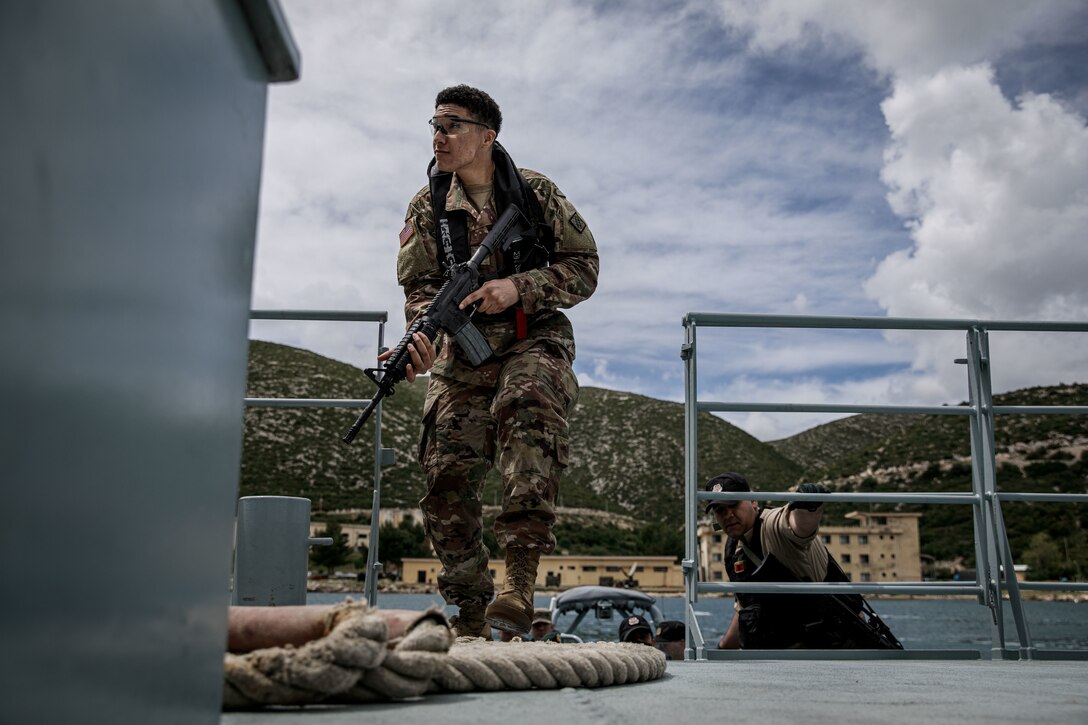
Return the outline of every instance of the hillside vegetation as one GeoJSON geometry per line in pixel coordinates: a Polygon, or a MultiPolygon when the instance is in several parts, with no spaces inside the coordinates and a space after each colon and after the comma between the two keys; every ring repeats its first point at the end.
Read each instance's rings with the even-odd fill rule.
{"type": "MultiPolygon", "coordinates": [[[[570,420],[572,454],[559,501],[564,508],[607,512],[591,526],[573,516],[556,531],[561,547],[574,553],[679,553],[683,500],[683,405],[618,391],[583,387],[570,420]]],[[[822,425],[784,440],[764,443],[715,416],[703,413],[699,419],[699,480],[726,470],[743,471],[760,489],[781,491],[803,480],[826,482],[837,490],[908,491],[969,491],[971,487],[968,419],[959,417],[858,415],[822,425]]],[[[241,495],[292,495],[309,497],[317,511],[370,509],[373,495],[373,423],[364,428],[352,447],[339,440],[359,410],[253,408],[246,409],[241,495]]],[[[999,486],[1002,490],[1088,492],[1088,416],[999,416],[996,437],[999,486]]],[[[306,351],[272,343],[251,341],[248,397],[366,398],[374,387],[359,369],[306,351]]],[[[1077,578],[1088,573],[1088,506],[1016,503],[1003,507],[1014,554],[1040,571],[1077,578]]],[[[396,450],[396,465],[382,469],[382,507],[415,507],[424,492],[424,481],[415,460],[425,384],[404,384],[383,404],[383,444],[396,450]]],[[[974,563],[969,507],[897,506],[922,512],[922,551],[937,559],[974,563]]],[[[1060,385],[997,395],[997,405],[1088,405],[1088,385],[1060,385]]],[[[501,504],[501,485],[492,471],[485,486],[484,504],[501,504]]],[[[825,520],[836,524],[852,506],[831,507],[825,520]]]]}
{"type": "MultiPolygon", "coordinates": [[[[570,420],[571,455],[559,502],[563,507],[608,510],[644,521],[681,523],[683,499],[683,406],[632,394],[587,387],[582,389],[570,420]]],[[[292,409],[251,407],[246,410],[241,495],[293,495],[311,497],[315,510],[370,508],[373,488],[373,423],[368,423],[351,447],[341,443],[340,436],[356,418],[358,410],[309,408],[292,409]]],[[[303,350],[272,343],[251,341],[247,397],[366,398],[374,387],[359,369],[303,350]]],[[[396,465],[382,469],[382,507],[416,506],[426,487],[415,459],[425,385],[402,383],[383,404],[382,444],[396,451],[396,465]]],[[[723,420],[704,413],[700,418],[700,477],[706,477],[722,470],[746,470],[761,480],[793,483],[802,470],[786,457],[723,420]]],[[[488,504],[502,503],[498,475],[490,473],[483,500],[488,504]]]]}
{"type": "MultiPolygon", "coordinates": [[[[969,492],[972,488],[969,423],[966,417],[861,415],[829,423],[770,444],[783,455],[804,463],[803,478],[823,482],[838,490],[925,492],[969,492]]],[[[1088,415],[1018,415],[998,414],[995,420],[995,452],[998,490],[1009,492],[1088,493],[1088,415]]],[[[1088,574],[1088,505],[1011,502],[1003,505],[1003,512],[1014,557],[1032,567],[1036,576],[1085,578],[1088,574]]],[[[940,560],[961,559],[973,566],[974,556],[971,536],[971,509],[965,506],[897,505],[896,510],[921,512],[922,552],[940,560]]],[[[995,406],[1088,406],[1088,385],[1062,385],[1030,388],[995,396],[995,406]]]]}

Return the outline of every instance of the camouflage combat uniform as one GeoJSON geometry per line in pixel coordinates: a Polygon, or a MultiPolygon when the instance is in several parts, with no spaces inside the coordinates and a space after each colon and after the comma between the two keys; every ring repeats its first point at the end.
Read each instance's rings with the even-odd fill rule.
{"type": "MultiPolygon", "coordinates": [[[[427,478],[427,495],[420,501],[426,532],[444,568],[438,578],[441,594],[452,604],[487,604],[495,589],[487,567],[489,552],[482,542],[482,489],[486,472],[497,463],[505,488],[502,511],[493,525],[499,545],[551,552],[556,544],[551,532],[561,470],[566,466],[570,447],[566,418],[577,396],[578,386],[572,370],[575,348],[571,323],[556,307],[570,307],[590,296],[597,285],[598,258],[592,233],[572,205],[548,177],[521,168],[556,236],[550,266],[511,275],[528,320],[527,337],[518,340],[514,321],[475,322],[496,355],[475,369],[462,359],[456,344],[440,335],[425,402],[418,460],[427,478]]],[[[409,204],[398,257],[398,279],[406,294],[405,316],[409,324],[424,311],[442,283],[430,189],[424,187],[409,204]]],[[[446,200],[447,210],[466,209],[470,253],[475,251],[498,216],[492,199],[478,213],[470,202],[460,181],[455,174],[446,200]]],[[[480,269],[484,275],[494,275],[502,262],[493,255],[480,269]]]]}

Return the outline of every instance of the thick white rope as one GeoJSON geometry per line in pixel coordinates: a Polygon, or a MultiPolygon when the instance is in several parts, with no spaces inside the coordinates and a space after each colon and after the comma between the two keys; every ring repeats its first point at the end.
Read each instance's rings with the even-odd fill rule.
{"type": "Polygon", "coordinates": [[[491,691],[514,689],[554,689],[568,687],[600,687],[648,681],[660,678],[666,670],[665,654],[655,648],[641,644],[604,642],[562,644],[555,642],[493,642],[481,639],[460,638],[440,662],[438,671],[434,676],[431,691],[465,692],[478,690],[491,691]]]}
{"type": "Polygon", "coordinates": [[[442,614],[433,609],[423,613],[403,637],[389,641],[386,624],[376,609],[350,601],[335,607],[326,626],[326,636],[298,647],[288,646],[263,649],[240,655],[226,654],[225,663],[224,708],[243,708],[271,705],[299,705],[326,702],[362,702],[415,697],[425,692],[454,638],[442,614]]]}
{"type": "Polygon", "coordinates": [[[355,703],[416,697],[427,692],[458,692],[577,687],[599,687],[647,681],[662,677],[666,667],[664,652],[642,644],[609,643],[561,644],[554,642],[496,642],[465,637],[455,641],[442,614],[433,609],[421,615],[404,636],[388,642],[386,625],[378,611],[350,600],[332,610],[324,637],[298,647],[286,646],[258,650],[241,655],[227,654],[225,664],[224,708],[234,708],[325,703],[355,703]]]}

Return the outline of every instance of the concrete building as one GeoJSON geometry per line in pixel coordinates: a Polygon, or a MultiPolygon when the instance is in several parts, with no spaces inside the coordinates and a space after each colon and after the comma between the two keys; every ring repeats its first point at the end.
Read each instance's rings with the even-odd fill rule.
{"type": "MultiPolygon", "coordinates": [[[[342,533],[347,537],[347,543],[351,548],[359,550],[369,546],[370,530],[370,523],[359,523],[341,522],[342,533]]],[[[381,509],[380,514],[380,525],[390,525],[398,526],[406,519],[422,526],[422,512],[417,508],[397,508],[393,509],[381,509]]],[[[323,535],[327,524],[323,521],[310,521],[310,537],[318,537],[323,535]]],[[[361,510],[362,515],[370,516],[370,510],[361,510]]]]}
{"type": "MultiPolygon", "coordinates": [[[[922,580],[918,521],[921,515],[914,513],[856,512],[847,513],[847,518],[858,521],[856,525],[822,526],[819,535],[852,582],[914,582],[922,580]]],[[[555,555],[541,557],[537,586],[553,589],[562,589],[586,585],[622,586],[633,566],[639,588],[683,590],[683,581],[681,567],[670,556],[600,556],[555,555]]],[[[707,524],[699,524],[699,544],[700,578],[704,581],[727,581],[723,560],[725,536],[707,524]]],[[[404,583],[436,585],[440,564],[434,557],[404,559],[401,575],[404,583]]],[[[360,550],[369,545],[370,524],[342,523],[341,527],[350,547],[360,550]]],[[[381,523],[397,525],[406,518],[421,523],[419,509],[390,509],[381,511],[381,523]]],[[[503,559],[491,559],[490,568],[497,581],[501,580],[506,570],[503,559]]],[[[311,522],[310,536],[321,536],[325,529],[325,522],[311,522]]]]}
{"type": "MultiPolygon", "coordinates": [[[[668,556],[541,556],[536,586],[549,589],[566,589],[583,585],[622,586],[630,574],[634,581],[631,585],[643,590],[683,590],[682,570],[674,557],[668,556]]],[[[405,558],[402,567],[402,579],[405,583],[437,585],[437,576],[442,566],[435,558],[405,558]]],[[[498,583],[505,576],[505,562],[501,559],[492,559],[489,563],[490,571],[498,583]]]]}
{"type": "MultiPolygon", "coordinates": [[[[917,582],[922,580],[918,521],[921,514],[914,513],[856,512],[847,513],[847,518],[857,520],[858,525],[836,526],[821,526],[820,536],[830,552],[840,564],[852,582],[917,582]]],[[[700,524],[698,534],[699,538],[700,576],[705,582],[727,581],[724,562],[725,535],[708,524],[700,524]]]]}

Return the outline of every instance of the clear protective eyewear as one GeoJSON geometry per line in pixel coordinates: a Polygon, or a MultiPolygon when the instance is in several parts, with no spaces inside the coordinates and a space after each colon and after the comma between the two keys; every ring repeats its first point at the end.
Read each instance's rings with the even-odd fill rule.
{"type": "Polygon", "coordinates": [[[486,129],[490,127],[487,124],[458,116],[437,116],[432,118],[428,121],[432,137],[435,133],[440,132],[447,137],[454,136],[458,136],[468,132],[471,126],[481,126],[486,129]]]}

